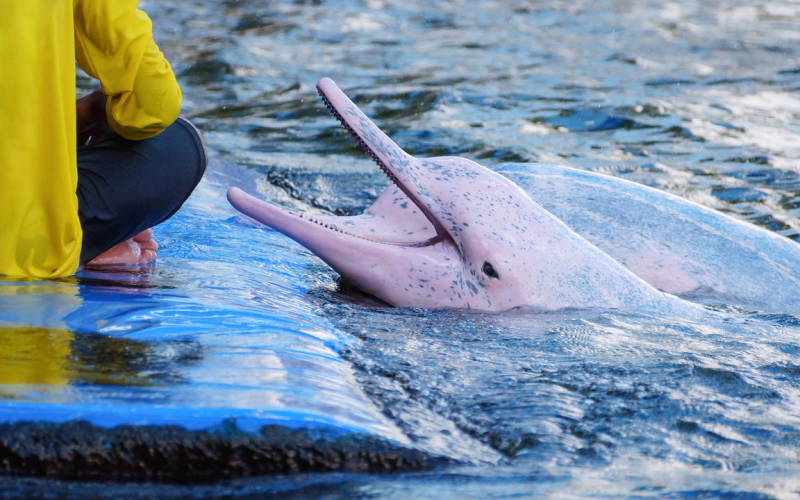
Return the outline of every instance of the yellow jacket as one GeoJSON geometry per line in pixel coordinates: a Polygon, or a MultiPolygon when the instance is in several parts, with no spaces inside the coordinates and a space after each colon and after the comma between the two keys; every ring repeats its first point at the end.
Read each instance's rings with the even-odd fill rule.
{"type": "Polygon", "coordinates": [[[100,80],[104,92],[108,95],[107,118],[112,128],[123,137],[138,140],[154,136],[172,123],[179,113],[181,93],[170,66],[152,39],[152,25],[146,14],[138,9],[138,0],[74,0],[71,6],[69,0],[3,0],[0,15],[0,275],[38,277],[58,277],[72,274],[78,267],[82,240],[77,197],[75,59],[85,72],[100,80]]]}

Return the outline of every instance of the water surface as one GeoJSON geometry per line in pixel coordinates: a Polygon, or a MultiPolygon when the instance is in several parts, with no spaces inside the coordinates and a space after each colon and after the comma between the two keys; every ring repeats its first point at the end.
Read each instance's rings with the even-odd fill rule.
{"type": "MultiPolygon", "coordinates": [[[[133,332],[118,341],[107,325],[61,327],[26,323],[57,340],[77,334],[83,347],[68,365],[40,373],[49,380],[68,380],[71,393],[85,394],[124,376],[126,390],[172,399],[180,410],[188,391],[224,379],[237,380],[219,407],[271,413],[283,383],[291,395],[299,383],[324,396],[344,389],[350,399],[332,422],[403,440],[421,449],[464,459],[463,466],[393,476],[333,475],[264,478],[202,486],[82,486],[94,496],[290,498],[800,498],[800,384],[800,308],[769,314],[723,305],[706,322],[605,311],[491,314],[390,308],[338,286],[336,275],[303,249],[277,234],[251,226],[224,207],[223,188],[240,180],[222,175],[193,198],[184,214],[155,232],[164,244],[162,263],[142,276],[84,273],[79,282],[91,302],[110,294],[136,295],[144,313],[119,317],[102,308],[96,317],[133,332]],[[239,359],[265,360],[263,350],[280,351],[286,331],[303,332],[277,360],[297,359],[297,370],[283,362],[277,386],[239,359]],[[127,353],[111,370],[100,355],[114,341],[127,353]],[[253,398],[245,395],[244,373],[259,378],[253,398]],[[323,359],[293,354],[299,343],[323,359]],[[312,377],[333,367],[336,377],[312,377]]],[[[800,12],[799,2],[512,1],[222,1],[146,1],[160,44],[179,75],[185,97],[184,111],[203,131],[212,155],[248,168],[263,195],[293,208],[342,214],[359,213],[387,183],[319,103],[313,85],[320,77],[330,76],[400,145],[415,156],[457,154],[496,168],[506,162],[549,162],[615,175],[672,192],[797,240],[800,233],[800,12]]],[[[31,495],[45,486],[20,478],[8,491],[31,495]]],[[[328,409],[306,404],[300,409],[321,423],[328,409]]],[[[299,403],[321,400],[305,393],[299,403]]],[[[93,401],[114,397],[103,390],[93,401]]]]}

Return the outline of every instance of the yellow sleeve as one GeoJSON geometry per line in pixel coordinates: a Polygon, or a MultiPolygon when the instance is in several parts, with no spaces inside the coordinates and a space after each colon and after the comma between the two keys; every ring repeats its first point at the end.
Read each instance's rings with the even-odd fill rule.
{"type": "Polygon", "coordinates": [[[75,46],[76,59],[85,72],[101,81],[103,91],[109,96],[107,104],[107,117],[110,125],[119,135],[132,140],[140,140],[155,136],[175,121],[180,111],[181,93],[172,69],[152,38],[152,23],[146,14],[138,9],[138,0],[74,0],[75,46]]]}

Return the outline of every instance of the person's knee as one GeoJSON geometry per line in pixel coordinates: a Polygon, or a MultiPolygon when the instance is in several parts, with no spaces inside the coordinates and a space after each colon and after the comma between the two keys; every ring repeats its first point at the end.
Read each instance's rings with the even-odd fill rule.
{"type": "Polygon", "coordinates": [[[156,137],[139,141],[130,141],[118,136],[110,137],[79,151],[77,193],[79,200],[79,214],[84,232],[84,251],[81,258],[84,263],[116,244],[164,221],[176,213],[202,180],[208,160],[202,138],[198,130],[187,120],[180,118],[156,137]]]}
{"type": "Polygon", "coordinates": [[[209,160],[202,135],[195,125],[183,117],[179,117],[174,124],[183,128],[187,131],[191,145],[189,147],[193,149],[197,156],[196,155],[197,160],[195,164],[198,169],[198,175],[197,179],[198,183],[202,177],[207,167],[209,160]]]}

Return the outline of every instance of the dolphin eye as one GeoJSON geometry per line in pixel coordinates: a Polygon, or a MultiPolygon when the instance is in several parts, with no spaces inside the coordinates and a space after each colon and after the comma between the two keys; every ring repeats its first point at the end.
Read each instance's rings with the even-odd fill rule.
{"type": "Polygon", "coordinates": [[[495,279],[499,279],[499,275],[493,267],[489,262],[484,262],[483,266],[482,267],[482,271],[488,276],[495,279]]]}

